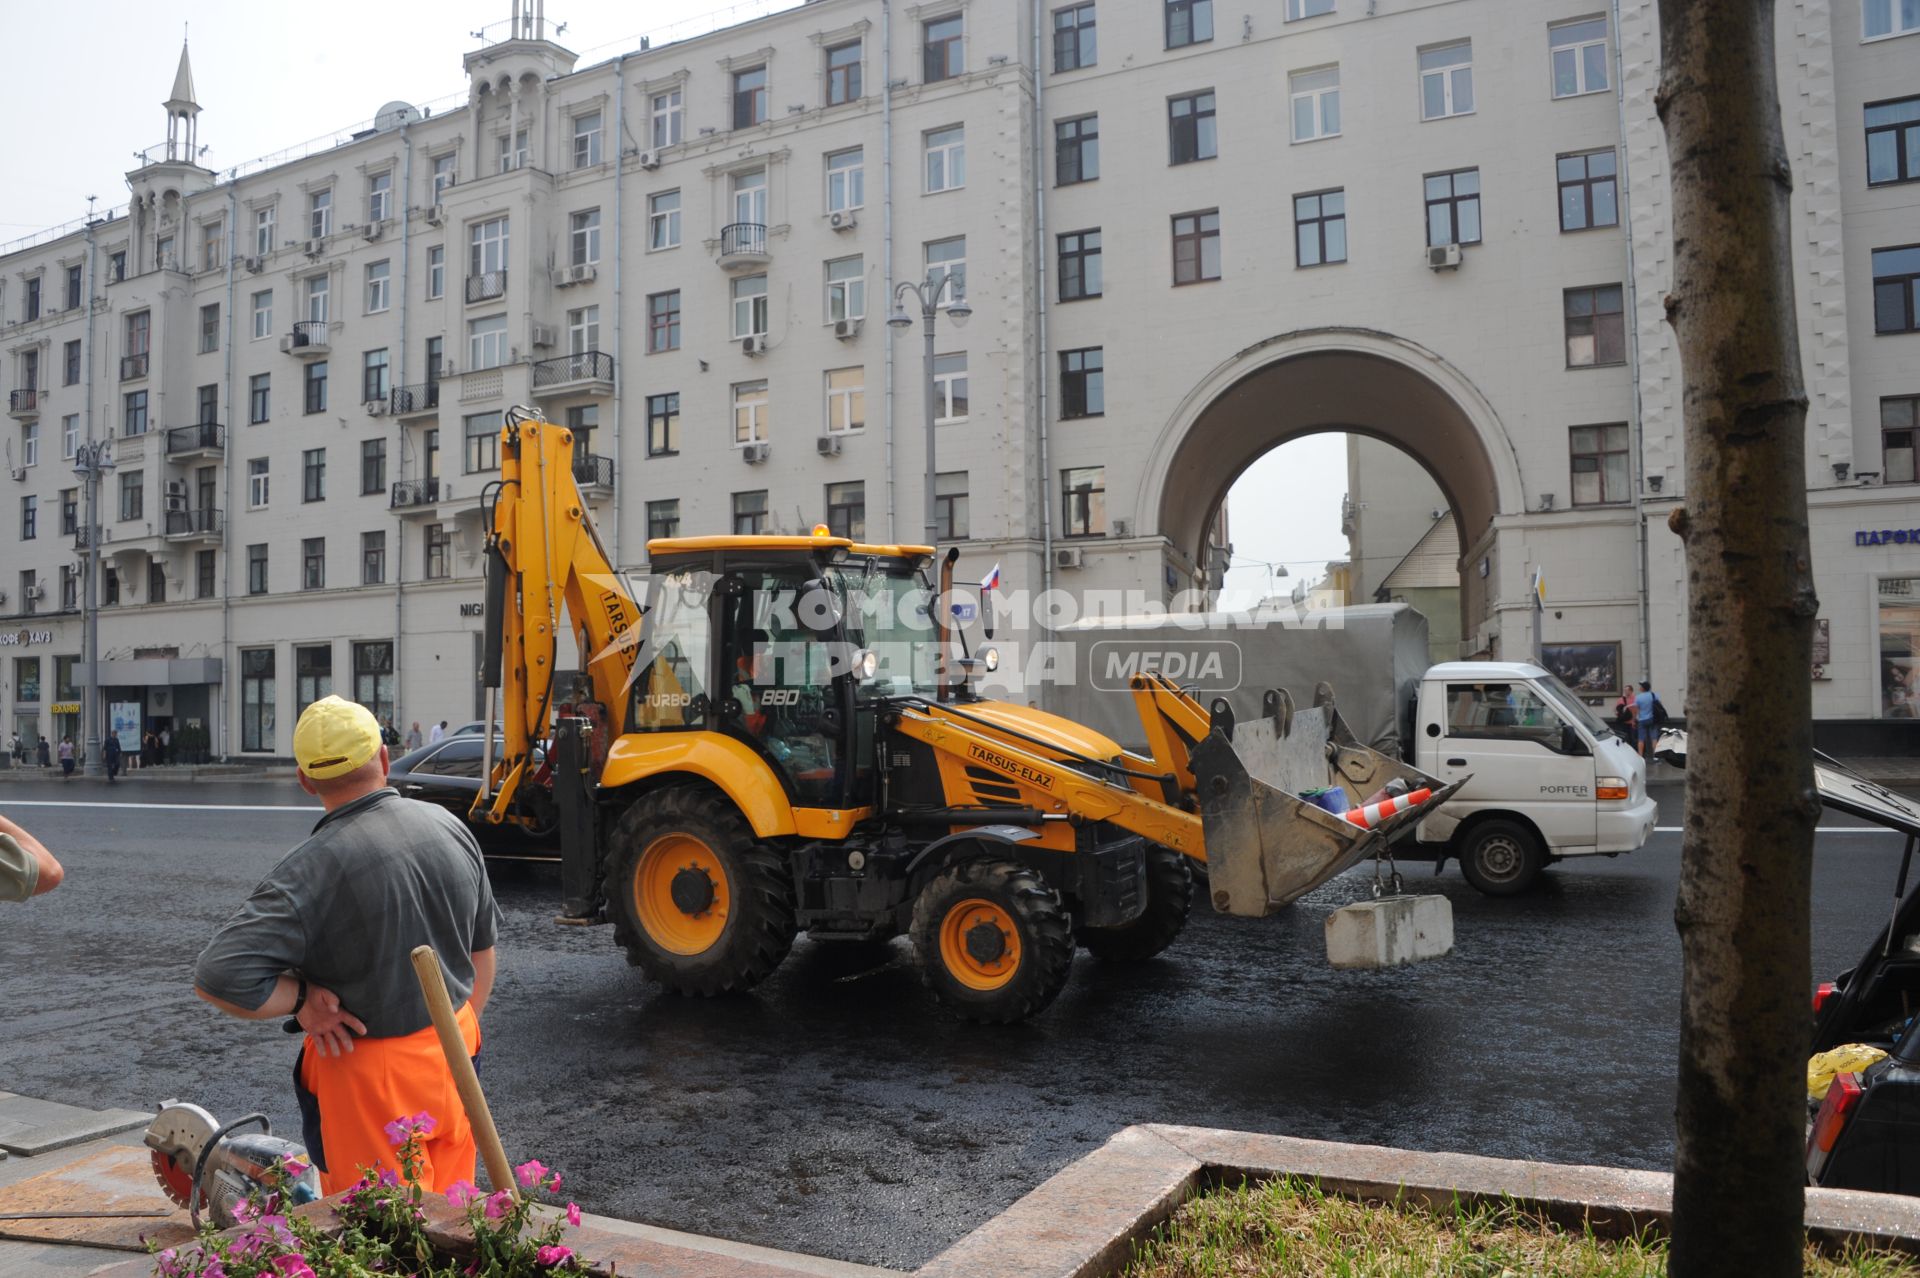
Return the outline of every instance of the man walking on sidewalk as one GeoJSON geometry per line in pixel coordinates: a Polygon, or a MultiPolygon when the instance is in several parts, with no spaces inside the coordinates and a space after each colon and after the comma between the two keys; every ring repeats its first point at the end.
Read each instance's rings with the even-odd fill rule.
{"type": "Polygon", "coordinates": [[[196,994],[230,1015],[255,1021],[293,1016],[306,1034],[294,1072],[306,1143],[328,1195],[352,1185],[365,1168],[399,1169],[386,1129],[394,1120],[424,1111],[436,1121],[423,1143],[420,1183],[442,1193],[475,1173],[476,1145],[410,962],[413,948],[430,944],[439,955],[466,1049],[479,1052],[480,1018],[494,983],[497,910],[478,846],[465,823],[436,806],[404,799],[385,785],[390,760],[377,723],[364,707],[332,695],[308,706],[296,725],[292,745],[302,788],[320,798],[326,810],[310,837],[281,861],[210,941],[195,967],[196,994]]]}
{"type": "Polygon", "coordinates": [[[102,748],[102,755],[110,783],[117,782],[117,775],[121,765],[122,749],[116,734],[109,732],[105,738],[102,748]]]}

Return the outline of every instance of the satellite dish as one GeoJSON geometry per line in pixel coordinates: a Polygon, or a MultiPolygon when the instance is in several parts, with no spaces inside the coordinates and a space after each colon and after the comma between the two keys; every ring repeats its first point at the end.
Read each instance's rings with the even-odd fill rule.
{"type": "Polygon", "coordinates": [[[376,131],[388,131],[418,120],[422,118],[418,110],[412,105],[404,101],[395,100],[383,105],[376,114],[374,123],[376,131]]]}

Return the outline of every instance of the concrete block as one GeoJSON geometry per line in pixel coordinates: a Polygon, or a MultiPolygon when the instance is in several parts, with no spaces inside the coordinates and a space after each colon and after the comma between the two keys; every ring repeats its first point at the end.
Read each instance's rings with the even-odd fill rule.
{"type": "Polygon", "coordinates": [[[1453,925],[1450,901],[1442,895],[1389,897],[1357,903],[1332,912],[1324,922],[1328,960],[1334,968],[1343,970],[1388,968],[1447,955],[1453,947],[1453,925]]]}

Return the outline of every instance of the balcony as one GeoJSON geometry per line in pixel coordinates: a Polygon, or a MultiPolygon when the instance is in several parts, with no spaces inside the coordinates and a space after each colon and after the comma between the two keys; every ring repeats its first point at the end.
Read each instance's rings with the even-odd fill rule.
{"type": "Polygon", "coordinates": [[[322,320],[296,321],[291,332],[281,339],[280,348],[283,352],[304,359],[317,359],[326,357],[330,352],[329,322],[322,320]]]}
{"type": "Polygon", "coordinates": [[[221,513],[217,508],[168,510],[165,514],[165,537],[170,542],[180,543],[201,542],[219,543],[222,539],[223,529],[221,513]]]}
{"type": "Polygon", "coordinates": [[[602,455],[575,453],[573,465],[573,476],[583,495],[591,499],[611,497],[614,487],[614,469],[611,459],[602,455]]]}
{"type": "Polygon", "coordinates": [[[535,362],[532,367],[532,387],[535,395],[592,394],[612,394],[615,362],[612,356],[595,350],[535,362]]]}
{"type": "Polygon", "coordinates": [[[165,438],[165,454],[169,461],[185,461],[197,459],[217,459],[223,455],[225,446],[224,427],[217,423],[210,422],[169,429],[165,438]]]}
{"type": "Polygon", "coordinates": [[[765,264],[770,258],[766,225],[758,223],[734,223],[723,227],[720,237],[718,261],[722,269],[733,270],[765,264]]]}
{"type": "Polygon", "coordinates": [[[435,477],[397,480],[391,486],[390,511],[402,519],[419,519],[431,522],[451,523],[463,514],[478,513],[480,507],[476,497],[457,499],[452,485],[446,479],[435,477]]]}
{"type": "Polygon", "coordinates": [[[119,369],[121,381],[144,378],[148,375],[150,354],[146,352],[121,357],[119,369]]]}
{"type": "Polygon", "coordinates": [[[390,412],[397,417],[426,415],[437,412],[440,400],[440,382],[436,380],[427,383],[395,388],[390,393],[390,412]]]}
{"type": "Polygon", "coordinates": [[[508,274],[506,270],[483,272],[466,277],[465,286],[465,302],[476,303],[503,297],[506,291],[508,274]]]}
{"type": "Polygon", "coordinates": [[[9,394],[9,414],[20,419],[37,417],[39,410],[39,391],[35,388],[30,387],[12,390],[9,394]]]}

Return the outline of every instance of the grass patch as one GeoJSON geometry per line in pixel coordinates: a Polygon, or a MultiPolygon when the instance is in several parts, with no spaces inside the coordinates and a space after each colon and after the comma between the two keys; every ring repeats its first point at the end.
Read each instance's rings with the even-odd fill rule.
{"type": "MultiPolygon", "coordinates": [[[[1573,1232],[1509,1204],[1473,1206],[1458,1204],[1441,1212],[1418,1206],[1359,1202],[1322,1193],[1316,1182],[1293,1177],[1219,1187],[1189,1200],[1146,1241],[1138,1244],[1122,1278],[1467,1278],[1640,1278],[1667,1273],[1667,1244],[1663,1237],[1604,1238],[1573,1232]]],[[[1861,1250],[1833,1255],[1808,1247],[1805,1271],[1809,1278],[1920,1278],[1920,1264],[1906,1254],[1861,1250]]]]}

